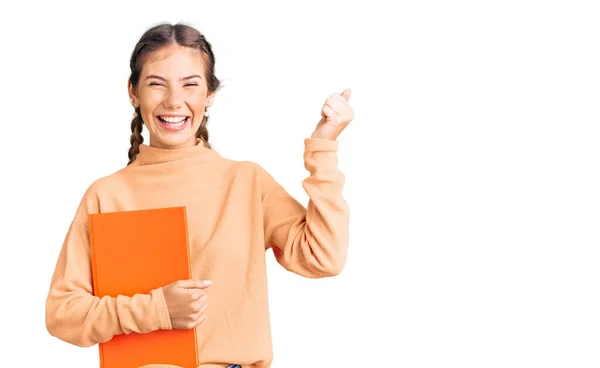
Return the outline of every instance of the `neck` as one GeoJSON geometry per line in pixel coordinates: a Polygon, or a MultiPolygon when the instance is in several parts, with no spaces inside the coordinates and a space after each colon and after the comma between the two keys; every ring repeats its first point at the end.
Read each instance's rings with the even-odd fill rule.
{"type": "Polygon", "coordinates": [[[149,145],[151,147],[163,149],[176,149],[187,148],[195,146],[199,144],[203,144],[199,138],[194,137],[190,137],[188,140],[181,144],[176,146],[172,146],[166,145],[157,140],[153,139],[152,135],[150,138],[149,145]]]}
{"type": "Polygon", "coordinates": [[[196,137],[192,145],[188,145],[168,148],[164,147],[142,144],[139,147],[139,152],[133,164],[137,166],[149,165],[180,161],[188,159],[200,159],[204,161],[213,159],[219,156],[215,151],[205,146],[201,140],[196,137]]]}

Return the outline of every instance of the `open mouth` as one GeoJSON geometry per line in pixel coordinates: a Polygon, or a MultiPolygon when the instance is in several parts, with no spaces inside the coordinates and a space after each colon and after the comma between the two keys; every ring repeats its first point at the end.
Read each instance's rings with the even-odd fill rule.
{"type": "Polygon", "coordinates": [[[156,118],[162,127],[166,129],[176,131],[181,130],[187,126],[190,120],[190,116],[156,116],[156,118]]]}

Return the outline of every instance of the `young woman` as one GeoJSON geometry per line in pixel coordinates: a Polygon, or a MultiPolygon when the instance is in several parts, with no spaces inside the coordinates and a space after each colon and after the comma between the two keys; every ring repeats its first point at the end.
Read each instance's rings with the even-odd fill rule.
{"type": "Polygon", "coordinates": [[[195,28],[181,24],[162,24],[147,30],[133,50],[130,62],[129,96],[134,112],[128,165],[112,174],[92,182],[84,195],[65,238],[55,269],[46,305],[46,323],[49,334],[79,346],[90,346],[107,341],[117,335],[130,332],[145,333],[161,329],[196,329],[201,367],[270,367],[272,359],[272,350],[267,291],[265,250],[272,249],[278,263],[290,271],[309,278],[329,277],[340,273],[345,264],[349,237],[349,209],[342,195],[344,176],[337,168],[337,137],[353,118],[353,111],[348,102],[350,90],[331,95],[322,107],[322,118],[311,137],[305,139],[304,163],[310,174],[302,183],[311,200],[306,208],[293,198],[257,163],[225,159],[210,148],[207,129],[208,112],[220,83],[214,74],[215,60],[210,44],[195,28]],[[178,281],[141,295],[97,298],[93,295],[87,217],[92,213],[179,206],[186,206],[192,279],[178,281]],[[150,140],[147,146],[141,134],[143,127],[148,129],[150,140]]]}

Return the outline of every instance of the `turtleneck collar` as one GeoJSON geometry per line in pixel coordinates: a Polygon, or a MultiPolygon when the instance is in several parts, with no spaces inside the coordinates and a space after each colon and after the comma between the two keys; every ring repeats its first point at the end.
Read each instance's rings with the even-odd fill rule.
{"type": "Polygon", "coordinates": [[[139,148],[139,152],[136,158],[137,165],[148,165],[157,164],[175,161],[183,159],[194,158],[203,158],[207,160],[215,158],[219,155],[214,151],[203,144],[200,139],[196,139],[196,145],[180,148],[160,148],[151,146],[144,144],[140,144],[139,148]]]}

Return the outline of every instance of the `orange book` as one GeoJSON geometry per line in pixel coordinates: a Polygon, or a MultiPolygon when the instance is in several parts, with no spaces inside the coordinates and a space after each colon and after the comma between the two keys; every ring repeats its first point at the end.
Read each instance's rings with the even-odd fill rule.
{"type": "MultiPolygon", "coordinates": [[[[187,225],[185,207],[172,207],[155,209],[89,214],[89,226],[94,295],[102,297],[107,295],[113,297],[119,295],[132,296],[140,293],[145,294],[156,288],[167,285],[175,281],[191,278],[188,252],[187,225]]],[[[99,344],[100,364],[101,368],[135,368],[148,364],[170,364],[186,368],[198,366],[195,329],[190,330],[160,330],[143,334],[134,333],[117,335],[109,341],[99,344]]]]}

